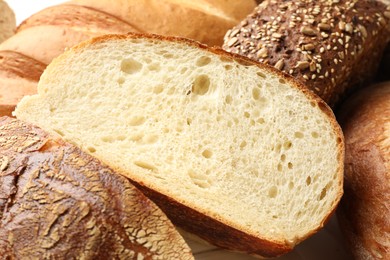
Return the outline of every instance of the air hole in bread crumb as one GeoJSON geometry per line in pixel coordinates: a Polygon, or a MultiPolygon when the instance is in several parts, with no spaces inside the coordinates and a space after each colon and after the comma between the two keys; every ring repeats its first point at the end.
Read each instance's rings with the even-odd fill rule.
{"type": "Polygon", "coordinates": [[[304,136],[305,135],[301,132],[295,132],[294,135],[296,138],[303,138],[304,136]]]}
{"type": "Polygon", "coordinates": [[[206,94],[209,90],[210,84],[210,78],[206,75],[198,75],[195,79],[192,88],[192,92],[197,95],[202,95],[206,94]]]}
{"type": "Polygon", "coordinates": [[[123,77],[119,77],[117,81],[118,84],[121,85],[125,82],[125,78],[123,77]]]}
{"type": "Polygon", "coordinates": [[[283,169],[283,168],[281,164],[280,163],[277,165],[277,169],[280,173],[283,169]]]}
{"type": "Polygon", "coordinates": [[[264,78],[265,80],[267,78],[265,74],[261,72],[257,72],[256,74],[260,77],[264,78]]]}
{"type": "Polygon", "coordinates": [[[286,81],[284,79],[280,78],[279,81],[279,83],[284,84],[286,84],[286,81]]]}
{"type": "Polygon", "coordinates": [[[202,154],[203,157],[209,159],[207,158],[211,158],[213,154],[212,151],[211,151],[207,149],[203,151],[202,154]]]}
{"type": "Polygon", "coordinates": [[[285,141],[287,142],[284,142],[283,146],[285,150],[289,150],[292,146],[292,143],[289,141],[285,141]]]}
{"type": "Polygon", "coordinates": [[[268,191],[268,196],[271,198],[275,198],[277,196],[278,192],[278,190],[276,186],[272,186],[268,191]]]}
{"type": "Polygon", "coordinates": [[[227,104],[231,104],[232,102],[232,97],[229,95],[228,94],[225,98],[226,105],[227,104]]]}
{"type": "Polygon", "coordinates": [[[196,62],[196,66],[201,67],[208,65],[211,61],[211,58],[206,56],[202,56],[198,58],[196,62]]]}
{"type": "Polygon", "coordinates": [[[105,136],[101,138],[102,141],[107,143],[111,143],[114,142],[114,138],[111,136],[105,136]]]}
{"type": "Polygon", "coordinates": [[[265,122],[265,119],[263,118],[258,118],[257,121],[257,123],[262,124],[266,123],[265,122]]]}
{"type": "Polygon", "coordinates": [[[319,200],[320,200],[324,199],[327,193],[327,187],[324,187],[321,192],[320,197],[319,195],[319,200]]]}
{"type": "Polygon", "coordinates": [[[281,156],[281,161],[284,162],[286,158],[286,156],[287,155],[283,154],[281,156]]]}
{"type": "Polygon", "coordinates": [[[288,164],[288,168],[291,169],[293,168],[293,165],[290,161],[288,164]]]}
{"type": "Polygon", "coordinates": [[[240,148],[241,150],[247,146],[247,142],[246,141],[242,141],[240,145],[240,148]]]}
{"type": "Polygon", "coordinates": [[[211,182],[207,175],[203,175],[205,174],[200,174],[191,169],[187,171],[188,175],[194,184],[201,188],[208,188],[211,186],[211,182]]]}
{"type": "Polygon", "coordinates": [[[294,187],[294,182],[289,182],[288,187],[291,191],[294,187]]]}
{"type": "Polygon", "coordinates": [[[246,118],[250,118],[250,113],[248,112],[244,112],[244,117],[246,118]]]}
{"type": "Polygon", "coordinates": [[[187,118],[186,121],[186,122],[189,127],[192,123],[192,119],[191,118],[187,118]]]}
{"type": "Polygon", "coordinates": [[[159,94],[163,92],[163,86],[162,85],[158,85],[153,88],[153,93],[155,94],[159,94]]]}
{"type": "Polygon", "coordinates": [[[63,137],[64,135],[64,134],[61,130],[55,129],[52,130],[58,134],[63,137]]]}
{"type": "Polygon", "coordinates": [[[342,142],[342,138],[338,137],[336,140],[337,144],[343,143],[342,142]]]}
{"type": "Polygon", "coordinates": [[[313,138],[318,138],[319,136],[320,135],[316,132],[312,132],[311,134],[313,138]]]}
{"type": "Polygon", "coordinates": [[[161,67],[159,63],[154,63],[147,66],[147,67],[150,71],[154,71],[157,72],[161,70],[161,67]]]}
{"type": "Polygon", "coordinates": [[[306,184],[309,185],[311,184],[311,176],[308,176],[306,179],[306,184]]]}
{"type": "Polygon", "coordinates": [[[142,168],[143,168],[150,171],[157,172],[158,170],[155,166],[149,163],[142,161],[135,161],[134,164],[139,167],[142,168]]]}
{"type": "Polygon", "coordinates": [[[224,69],[227,71],[229,71],[233,69],[233,66],[231,65],[224,65],[224,69]]]}
{"type": "Polygon", "coordinates": [[[316,107],[316,103],[312,101],[311,103],[310,101],[310,104],[312,107],[316,107]]]}
{"type": "Polygon", "coordinates": [[[93,147],[88,147],[87,150],[91,153],[95,153],[96,151],[97,150],[93,147]]]}
{"type": "Polygon", "coordinates": [[[129,58],[130,59],[126,59],[122,60],[121,65],[121,71],[122,71],[127,74],[133,74],[139,72],[142,68],[143,67],[142,63],[139,62],[133,59],[129,58]]]}
{"type": "Polygon", "coordinates": [[[137,126],[141,125],[146,121],[145,117],[141,116],[135,116],[131,118],[128,122],[129,125],[132,126],[137,126]]]}
{"type": "Polygon", "coordinates": [[[252,96],[254,100],[259,100],[260,96],[260,89],[256,87],[252,89],[252,96]]]}

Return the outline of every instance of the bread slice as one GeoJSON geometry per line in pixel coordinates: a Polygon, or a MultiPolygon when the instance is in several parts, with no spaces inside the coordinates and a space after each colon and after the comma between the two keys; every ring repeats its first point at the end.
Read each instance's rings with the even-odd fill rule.
{"type": "Polygon", "coordinates": [[[50,64],[40,80],[37,95],[26,97],[18,104],[15,114],[18,118],[34,123],[76,144],[128,177],[156,202],[177,225],[221,247],[266,256],[275,256],[288,252],[297,244],[323,226],[338,203],[342,194],[343,148],[343,136],[329,107],[320,99],[291,78],[265,65],[261,65],[218,49],[213,49],[185,39],[130,34],[99,37],[71,49],[50,64]]]}
{"type": "Polygon", "coordinates": [[[51,135],[37,127],[15,119],[3,117],[0,120],[0,195],[0,254],[3,259],[193,259],[190,249],[164,213],[125,178],[117,174],[97,159],[83,152],[79,148],[51,135]]]}

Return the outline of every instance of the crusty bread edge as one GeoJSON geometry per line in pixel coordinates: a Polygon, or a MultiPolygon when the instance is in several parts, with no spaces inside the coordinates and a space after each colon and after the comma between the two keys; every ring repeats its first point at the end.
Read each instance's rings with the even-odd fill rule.
{"type": "MultiPolygon", "coordinates": [[[[234,223],[224,223],[220,220],[210,217],[193,208],[187,206],[174,199],[163,194],[153,187],[147,187],[141,182],[136,183],[133,179],[132,182],[146,194],[168,215],[172,222],[187,231],[192,232],[209,242],[220,247],[268,257],[275,257],[289,252],[299,243],[314,234],[325,225],[334,212],[343,194],[344,147],[344,139],[341,128],[337,122],[332,110],[322,99],[308,89],[302,84],[289,75],[283,73],[268,65],[259,63],[245,57],[233,53],[229,53],[218,47],[209,47],[196,41],[185,38],[152,34],[127,33],[122,35],[116,34],[110,34],[97,37],[83,42],[71,48],[53,60],[44,73],[45,74],[53,66],[60,62],[72,53],[101,42],[105,42],[110,40],[143,39],[158,40],[176,43],[182,43],[199,48],[225,58],[231,59],[245,66],[256,66],[284,80],[294,87],[301,91],[308,99],[317,104],[319,108],[328,118],[338,142],[338,170],[337,172],[339,191],[328,213],[318,226],[304,236],[296,239],[295,241],[279,241],[267,239],[249,234],[243,231],[234,228],[234,223]]],[[[126,172],[107,161],[102,161],[122,175],[127,176],[126,172]]],[[[38,84],[38,96],[40,93],[40,84],[38,84]]]]}

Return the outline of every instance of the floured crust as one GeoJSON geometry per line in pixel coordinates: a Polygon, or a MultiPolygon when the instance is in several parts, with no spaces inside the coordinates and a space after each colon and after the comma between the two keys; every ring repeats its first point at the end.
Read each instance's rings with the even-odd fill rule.
{"type": "Polygon", "coordinates": [[[116,258],[137,259],[193,259],[189,248],[165,215],[150,201],[124,178],[120,176],[94,158],[86,154],[76,147],[51,136],[39,128],[14,119],[3,117],[0,121],[0,131],[2,138],[0,142],[0,176],[1,196],[0,217],[2,221],[0,231],[0,253],[2,257],[20,259],[29,258],[52,259],[112,259],[116,258]]]}
{"type": "Polygon", "coordinates": [[[350,249],[356,259],[386,259],[390,258],[390,181],[390,102],[390,82],[371,86],[357,93],[349,99],[340,108],[339,119],[345,134],[346,149],[345,182],[345,193],[338,210],[338,216],[350,249]]]}
{"type": "Polygon", "coordinates": [[[10,37],[15,33],[16,25],[16,20],[15,15],[11,8],[9,7],[7,3],[2,0],[0,0],[0,43],[10,37]]]}

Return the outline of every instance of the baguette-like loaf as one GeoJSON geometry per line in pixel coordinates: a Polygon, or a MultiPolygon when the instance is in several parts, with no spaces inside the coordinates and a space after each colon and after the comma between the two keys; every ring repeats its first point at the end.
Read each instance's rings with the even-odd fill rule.
{"type": "Polygon", "coordinates": [[[39,128],[15,119],[4,117],[0,119],[0,220],[0,254],[3,259],[168,259],[193,259],[189,248],[163,212],[128,181],[97,160],[76,147],[48,134],[39,128]]]}
{"type": "Polygon", "coordinates": [[[2,0],[0,0],[0,43],[10,37],[15,33],[16,25],[16,20],[15,15],[11,8],[9,7],[7,3],[2,0]]]}
{"type": "Polygon", "coordinates": [[[238,25],[227,32],[223,48],[231,52],[240,54],[261,62],[270,64],[283,71],[292,75],[325,100],[330,106],[335,106],[338,101],[350,89],[373,79],[377,71],[383,51],[390,39],[390,9],[384,4],[377,0],[299,0],[295,1],[273,0],[266,0],[259,5],[256,10],[238,25]]]}
{"type": "Polygon", "coordinates": [[[92,7],[105,12],[115,15],[132,25],[140,31],[147,33],[154,33],[162,35],[179,36],[193,39],[212,46],[216,45],[221,46],[223,42],[223,38],[226,31],[235,25],[255,8],[256,4],[255,0],[113,0],[74,0],[69,3],[84,5],[92,7]]]}
{"type": "Polygon", "coordinates": [[[17,34],[7,40],[0,45],[0,50],[11,50],[19,52],[46,64],[50,63],[52,59],[62,53],[66,48],[71,47],[83,41],[93,37],[110,33],[117,33],[138,32],[134,27],[116,17],[91,8],[75,5],[65,5],[65,4],[47,8],[35,14],[23,22],[18,29],[17,34]]]}
{"type": "Polygon", "coordinates": [[[343,140],[341,131],[329,107],[320,99],[291,78],[272,68],[226,52],[220,49],[212,49],[189,40],[156,36],[130,34],[100,37],[73,48],[52,62],[42,76],[38,88],[38,95],[26,97],[18,104],[15,114],[21,119],[33,122],[49,131],[58,133],[127,176],[162,208],[175,224],[221,247],[269,257],[287,253],[297,244],[321,228],[334,210],[342,194],[343,140]]]}
{"type": "Polygon", "coordinates": [[[17,52],[11,51],[0,51],[0,115],[10,115],[15,108],[16,104],[20,101],[23,96],[37,93],[36,92],[36,86],[42,73],[45,69],[46,65],[32,58],[17,52]]]}
{"type": "Polygon", "coordinates": [[[376,259],[390,259],[390,81],[372,86],[357,93],[341,106],[338,118],[345,135],[346,150],[345,167],[345,193],[338,211],[341,228],[345,235],[349,246],[355,258],[363,260],[376,259]]]}

